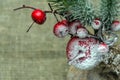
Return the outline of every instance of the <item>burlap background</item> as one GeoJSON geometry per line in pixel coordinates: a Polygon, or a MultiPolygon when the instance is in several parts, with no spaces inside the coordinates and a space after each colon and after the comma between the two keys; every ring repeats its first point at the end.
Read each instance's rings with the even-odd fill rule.
{"type": "Polygon", "coordinates": [[[56,21],[53,15],[51,14],[47,14],[47,20],[44,25],[42,25],[34,24],[32,28],[29,33],[26,33],[26,31],[31,23],[32,23],[31,14],[32,10],[28,9],[25,9],[14,12],[13,9],[21,6],[24,4],[45,10],[50,10],[45,0],[0,0],[0,80],[65,80],[67,72],[68,67],[67,63],[65,50],[67,41],[68,41],[68,38],[64,39],[60,39],[54,36],[53,32],[53,27],[56,22],[56,21]]]}

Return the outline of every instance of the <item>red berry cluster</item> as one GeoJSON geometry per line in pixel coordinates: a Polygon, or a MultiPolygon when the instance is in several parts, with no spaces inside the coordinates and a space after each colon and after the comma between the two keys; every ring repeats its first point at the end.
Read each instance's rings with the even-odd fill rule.
{"type": "Polygon", "coordinates": [[[77,36],[81,38],[83,38],[87,37],[88,32],[86,28],[85,30],[85,26],[84,28],[83,25],[78,21],[68,22],[67,20],[63,20],[55,24],[54,29],[54,31],[53,31],[56,36],[60,38],[62,38],[68,35],[71,35],[73,38],[73,36],[77,36]]]}

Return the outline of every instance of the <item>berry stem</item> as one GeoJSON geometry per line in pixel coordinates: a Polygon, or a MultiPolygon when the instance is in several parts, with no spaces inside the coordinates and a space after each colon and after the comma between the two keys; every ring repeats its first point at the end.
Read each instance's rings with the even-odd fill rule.
{"type": "Polygon", "coordinates": [[[43,11],[46,13],[54,13],[51,11],[43,11]]]}
{"type": "Polygon", "coordinates": [[[97,36],[98,30],[94,29],[94,35],[97,36]]]}
{"type": "Polygon", "coordinates": [[[13,9],[14,11],[25,8],[29,8],[35,10],[36,8],[29,6],[24,5],[21,7],[13,9]]]}
{"type": "Polygon", "coordinates": [[[33,25],[35,23],[33,22],[30,26],[26,32],[30,32],[29,31],[33,25]]]}
{"type": "Polygon", "coordinates": [[[46,13],[51,13],[61,15],[57,12],[56,11],[56,10],[52,11],[43,11],[46,13]]]}
{"type": "Polygon", "coordinates": [[[63,20],[62,16],[60,14],[60,19],[63,20]]]}
{"type": "Polygon", "coordinates": [[[48,3],[49,7],[50,7],[51,11],[55,17],[57,21],[58,23],[59,21],[56,15],[54,9],[53,11],[52,7],[50,3],[48,3]]]}

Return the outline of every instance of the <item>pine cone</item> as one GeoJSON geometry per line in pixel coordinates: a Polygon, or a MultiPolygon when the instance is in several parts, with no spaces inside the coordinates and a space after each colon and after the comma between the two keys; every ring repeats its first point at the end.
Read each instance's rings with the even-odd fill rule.
{"type": "Polygon", "coordinates": [[[102,77],[106,78],[106,80],[120,80],[120,47],[116,46],[112,46],[114,47],[110,47],[110,49],[109,54],[105,56],[103,62],[100,62],[102,63],[98,66],[99,70],[98,72],[101,76],[102,77]]]}
{"type": "Polygon", "coordinates": [[[105,57],[103,63],[106,67],[110,68],[111,70],[117,74],[120,74],[120,48],[116,46],[112,46],[114,47],[110,47],[110,53],[106,56],[105,57]]]}

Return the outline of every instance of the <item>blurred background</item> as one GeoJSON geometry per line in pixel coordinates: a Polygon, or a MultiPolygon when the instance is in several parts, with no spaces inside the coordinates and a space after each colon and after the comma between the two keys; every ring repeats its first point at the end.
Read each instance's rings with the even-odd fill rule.
{"type": "Polygon", "coordinates": [[[23,4],[35,7],[35,8],[39,8],[43,10],[50,10],[48,4],[47,6],[46,0],[18,0],[0,0],[0,80],[65,80],[67,74],[68,68],[65,50],[66,49],[66,45],[69,39],[69,37],[64,38],[66,39],[61,39],[54,36],[53,31],[53,27],[56,22],[56,21],[53,15],[51,14],[47,14],[47,19],[45,23],[45,24],[42,25],[34,24],[30,31],[27,34],[26,31],[32,22],[31,15],[32,10],[30,9],[24,9],[16,11],[13,11],[14,8],[17,8],[22,6],[23,4]]]}

